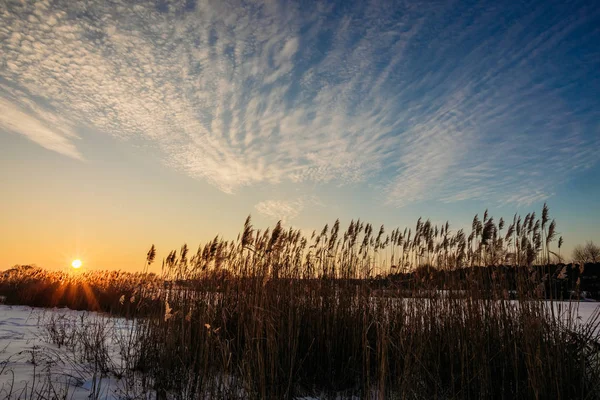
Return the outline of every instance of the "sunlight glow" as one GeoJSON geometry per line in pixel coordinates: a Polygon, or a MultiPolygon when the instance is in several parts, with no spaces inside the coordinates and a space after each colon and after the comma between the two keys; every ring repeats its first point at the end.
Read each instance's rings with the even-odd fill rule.
{"type": "Polygon", "coordinates": [[[81,260],[77,259],[76,259],[71,263],[72,267],[77,269],[81,267],[82,265],[82,264],[81,260]]]}

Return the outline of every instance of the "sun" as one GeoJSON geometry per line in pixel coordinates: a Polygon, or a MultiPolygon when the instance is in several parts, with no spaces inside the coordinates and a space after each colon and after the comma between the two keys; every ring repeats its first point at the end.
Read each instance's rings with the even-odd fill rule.
{"type": "Polygon", "coordinates": [[[73,260],[71,264],[73,268],[75,268],[77,269],[81,267],[82,265],[82,264],[81,260],[77,259],[76,259],[74,260],[73,260]]]}

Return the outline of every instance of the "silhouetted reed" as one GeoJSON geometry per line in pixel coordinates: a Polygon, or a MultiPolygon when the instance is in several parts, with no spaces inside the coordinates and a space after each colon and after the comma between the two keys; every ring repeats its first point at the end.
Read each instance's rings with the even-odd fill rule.
{"type": "Polygon", "coordinates": [[[504,220],[496,222],[485,212],[482,220],[475,216],[472,233],[467,237],[462,230],[452,234],[448,223],[438,227],[420,218],[414,231],[395,229],[388,236],[383,227],[376,230],[369,224],[353,220],[346,231],[341,233],[339,220],[306,238],[297,230],[284,228],[281,223],[263,232],[254,229],[248,217],[238,240],[231,242],[216,238],[198,249],[190,258],[187,246],[170,253],[162,265],[166,282],[163,306],[155,315],[140,322],[138,336],[143,343],[139,363],[152,378],[158,397],[172,395],[176,398],[292,398],[303,395],[327,397],[358,395],[362,398],[596,398],[600,371],[598,363],[598,313],[588,325],[577,324],[575,303],[542,302],[553,289],[552,281],[564,277],[545,266],[532,268],[533,261],[547,261],[556,226],[545,207],[540,221],[531,213],[523,220],[516,215],[503,236],[504,220]],[[486,268],[470,267],[482,263],[491,265],[486,268]]]}
{"type": "MultiPolygon", "coordinates": [[[[568,279],[577,297],[581,282],[568,278],[574,268],[548,266],[557,228],[544,205],[540,220],[532,212],[524,218],[515,215],[509,225],[484,213],[482,219],[475,215],[470,233],[452,231],[448,222],[438,226],[420,218],[414,228],[387,230],[356,220],[343,232],[338,221],[305,238],[300,231],[279,224],[263,231],[254,228],[249,216],[237,240],[229,241],[217,237],[198,248],[195,253],[184,244],[179,251],[171,251],[162,263],[161,276],[129,274],[97,285],[108,310],[135,318],[135,349],[127,365],[146,376],[145,385],[160,399],[242,398],[281,399],[309,395],[323,397],[404,398],[597,398],[600,381],[598,338],[598,312],[588,324],[578,323],[575,302],[554,302],[566,292],[555,288],[568,279]]],[[[145,268],[155,259],[154,245],[148,253],[145,268]]]]}

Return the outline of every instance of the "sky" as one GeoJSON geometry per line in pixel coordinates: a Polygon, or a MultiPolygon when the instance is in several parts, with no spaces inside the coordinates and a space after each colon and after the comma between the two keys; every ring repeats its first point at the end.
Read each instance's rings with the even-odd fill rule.
{"type": "Polygon", "coordinates": [[[250,213],[257,228],[278,222],[310,232],[340,218],[343,226],[355,217],[392,228],[410,226],[421,216],[439,224],[448,220],[452,229],[469,226],[474,215],[487,209],[497,218],[538,211],[546,201],[565,241],[564,252],[588,240],[600,241],[600,9],[594,1],[282,1],[180,1],[62,0],[0,1],[0,269],[28,263],[60,269],[79,257],[87,268],[140,270],[147,250],[154,242],[161,256],[186,242],[192,248],[218,235],[234,240],[250,213]]]}

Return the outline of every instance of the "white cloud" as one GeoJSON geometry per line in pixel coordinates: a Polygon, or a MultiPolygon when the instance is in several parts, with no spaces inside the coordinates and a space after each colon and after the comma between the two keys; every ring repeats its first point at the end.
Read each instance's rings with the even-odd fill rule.
{"type": "Polygon", "coordinates": [[[40,145],[45,148],[75,159],[82,160],[82,156],[73,143],[58,130],[52,128],[50,124],[24,112],[16,106],[4,99],[0,98],[0,129],[10,132],[14,132],[25,136],[30,140],[40,145]]]}
{"type": "Polygon", "coordinates": [[[255,209],[261,214],[271,219],[280,220],[284,223],[291,221],[298,216],[304,207],[304,202],[301,200],[292,201],[276,200],[266,200],[255,205],[255,209]]]}
{"type": "MultiPolygon", "coordinates": [[[[171,1],[162,9],[153,2],[132,4],[97,1],[82,3],[63,1],[8,5],[0,18],[0,88],[19,88],[21,96],[12,100],[36,110],[35,117],[20,110],[2,118],[2,127],[23,133],[28,125],[29,138],[48,148],[79,159],[69,128],[61,131],[56,127],[86,124],[125,140],[140,138],[162,150],[164,164],[230,192],[260,183],[305,182],[346,184],[372,182],[384,187],[387,202],[398,206],[422,200],[495,199],[499,201],[536,201],[552,191],[554,185],[598,158],[589,149],[600,144],[596,115],[588,112],[590,97],[578,103],[564,101],[567,89],[555,83],[555,72],[575,43],[564,39],[587,19],[546,19],[542,31],[527,23],[538,14],[526,10],[513,24],[503,20],[503,10],[482,4],[482,12],[431,9],[427,4],[411,5],[358,2],[337,19],[326,4],[306,8],[287,2],[254,3],[198,1],[193,11],[182,1],[171,1]],[[548,170],[554,171],[553,179],[540,178],[548,170]],[[50,105],[39,108],[38,100],[50,105]],[[503,33],[489,36],[496,29],[503,33]]],[[[261,210],[283,209],[292,215],[299,205],[263,203],[261,210]]],[[[593,65],[570,65],[571,77],[591,72],[593,65]]]]}

